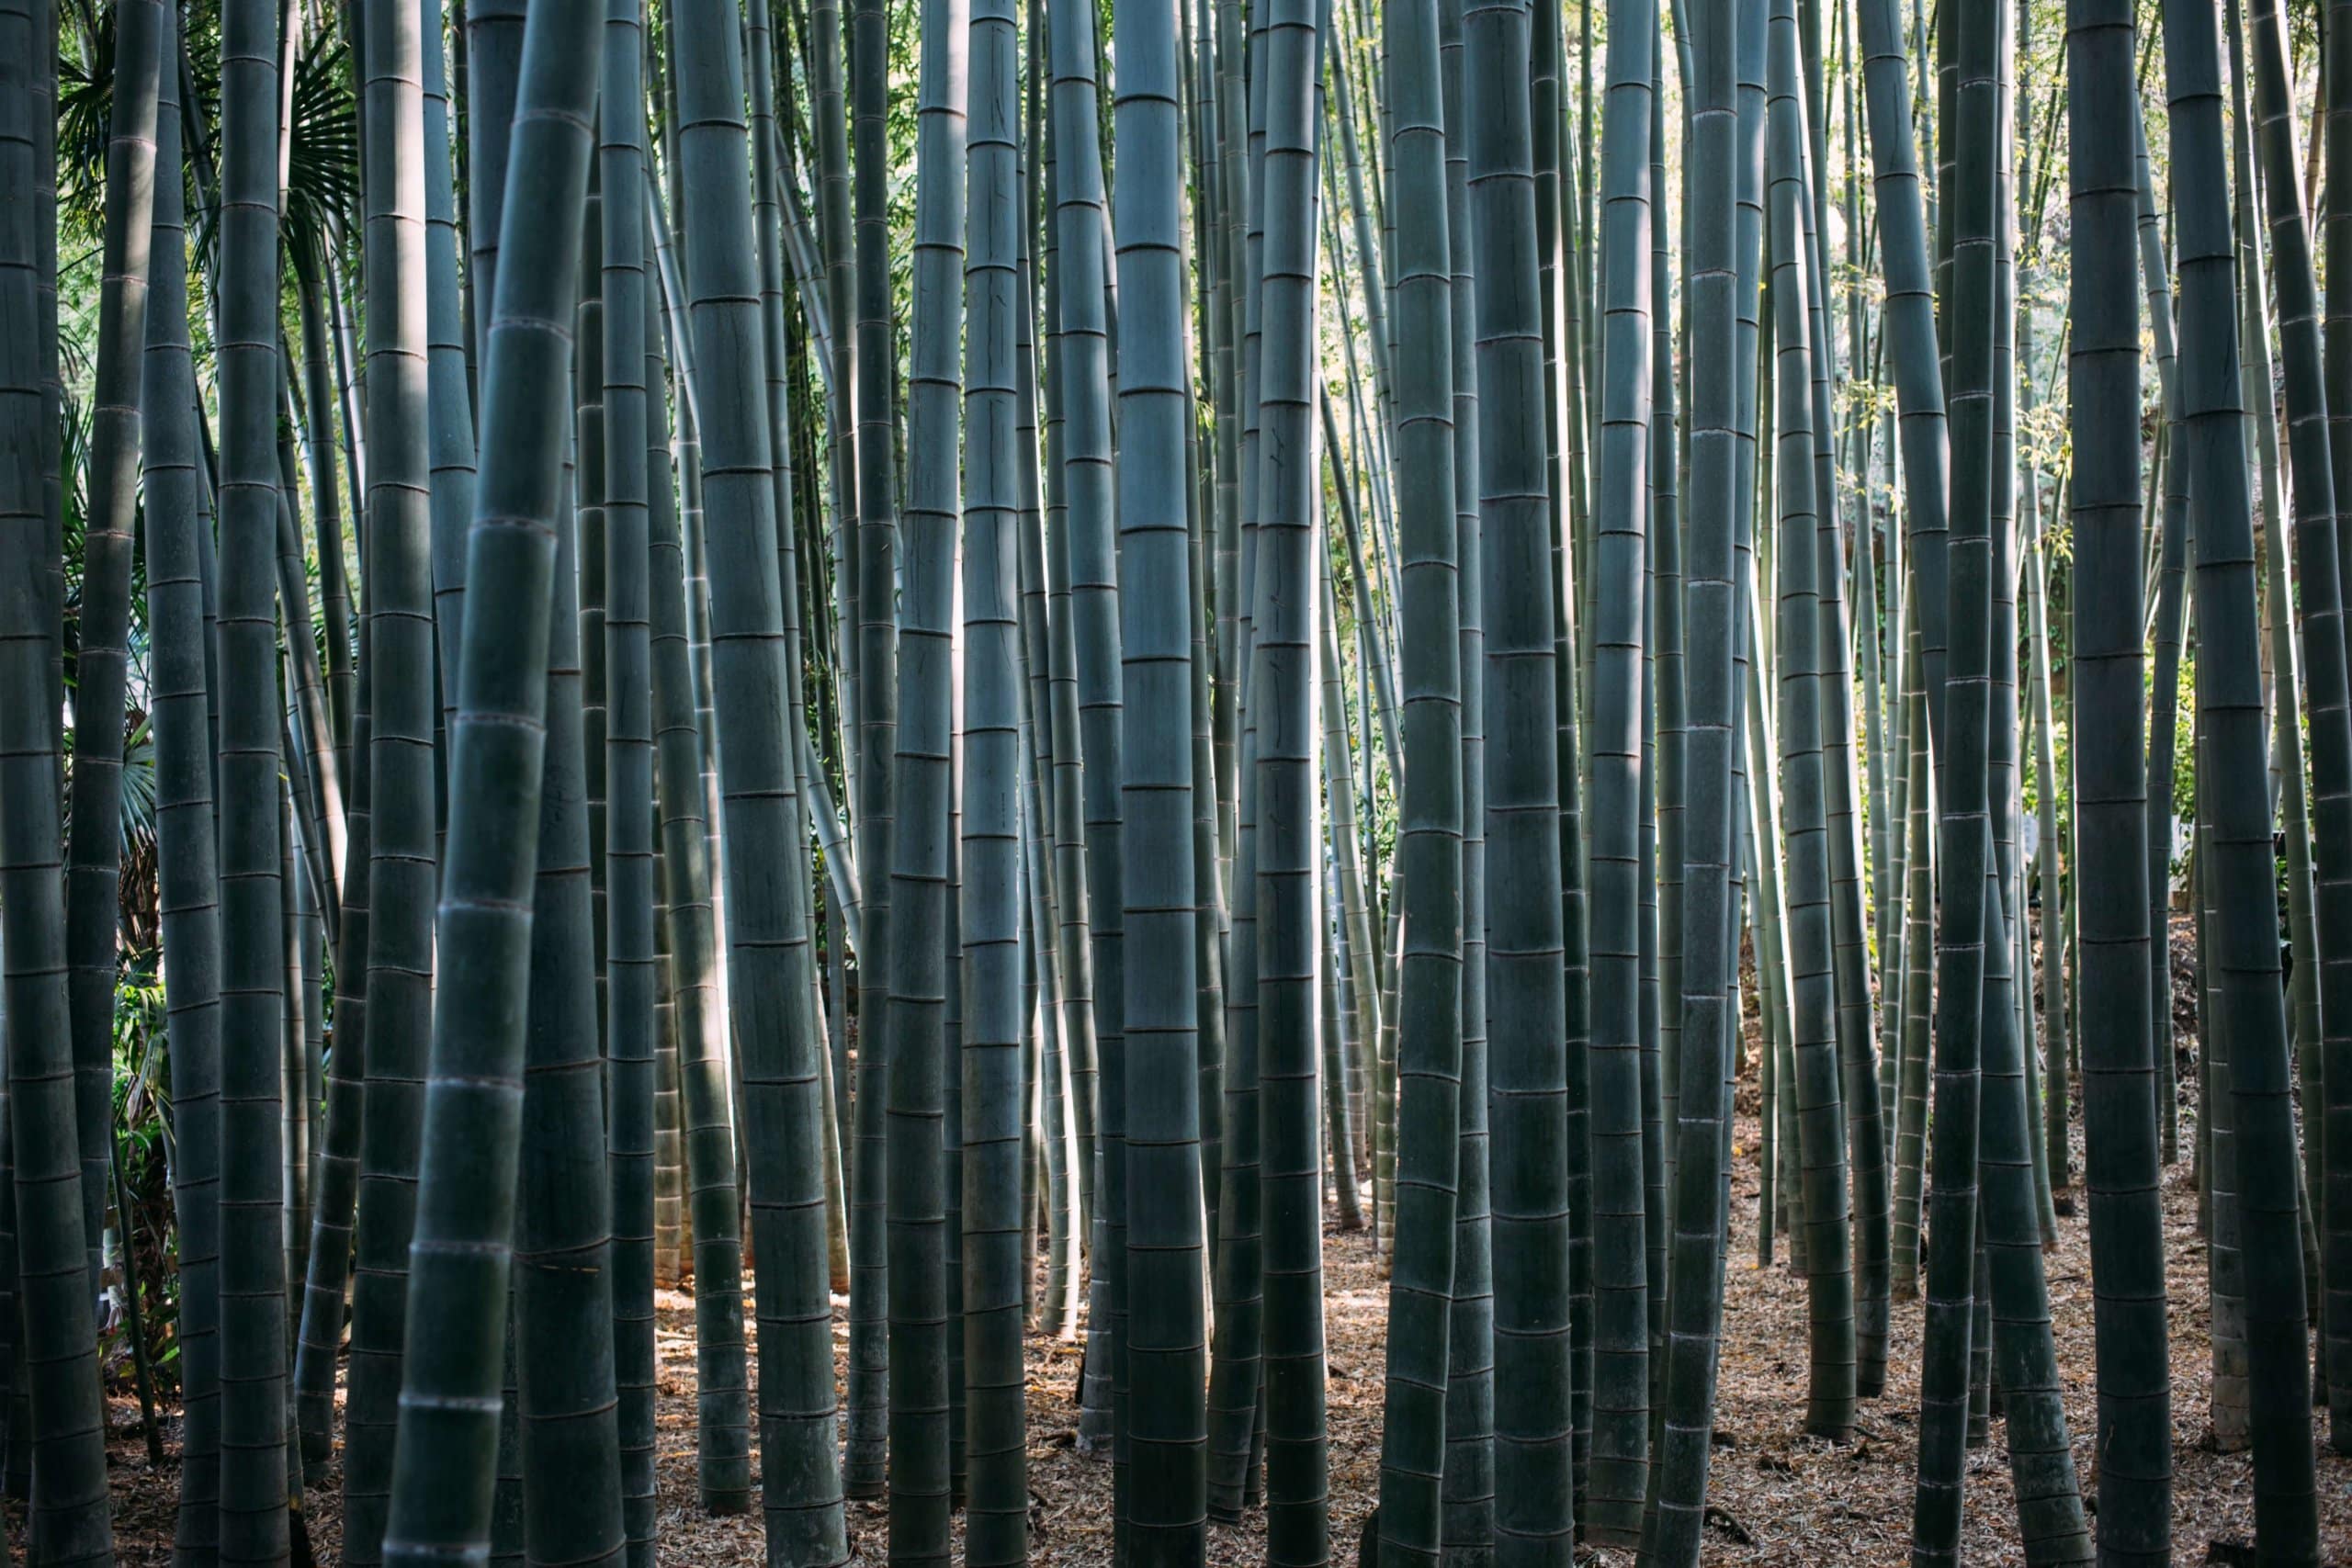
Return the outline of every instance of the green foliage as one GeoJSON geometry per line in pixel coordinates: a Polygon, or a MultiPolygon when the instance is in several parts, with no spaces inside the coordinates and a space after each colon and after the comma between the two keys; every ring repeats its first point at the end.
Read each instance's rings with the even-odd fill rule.
{"type": "MultiPolygon", "coordinates": [[[[352,62],[338,34],[331,31],[312,37],[296,61],[290,125],[287,141],[283,220],[288,260],[301,265],[322,260],[335,239],[357,234],[359,180],[356,103],[351,85],[352,62]]],[[[215,147],[219,139],[217,53],[190,39],[189,61],[196,96],[191,108],[215,147]]],[[[192,209],[199,218],[191,238],[198,253],[209,257],[214,247],[212,193],[199,186],[192,209]]]]}
{"type": "MultiPolygon", "coordinates": [[[[177,1230],[169,1193],[169,1164],[175,1149],[169,1116],[169,1020],[157,952],[132,961],[118,979],[113,1019],[114,1116],[123,1190],[130,1196],[131,1213],[116,1219],[117,1247],[130,1247],[141,1292],[140,1320],[159,1391],[175,1392],[179,1382],[177,1230]]],[[[130,1316],[119,1313],[99,1339],[100,1359],[111,1382],[127,1383],[130,1374],[130,1316]]],[[[108,1288],[123,1289],[119,1274],[108,1288]]]]}

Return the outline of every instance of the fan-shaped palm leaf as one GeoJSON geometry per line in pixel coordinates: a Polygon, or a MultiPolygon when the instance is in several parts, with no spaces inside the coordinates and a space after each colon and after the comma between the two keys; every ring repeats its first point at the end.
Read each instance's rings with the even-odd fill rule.
{"type": "MultiPolygon", "coordinates": [[[[327,236],[357,232],[359,182],[356,110],[347,50],[331,31],[310,39],[296,62],[287,154],[282,225],[288,261],[298,269],[323,265],[327,236]]],[[[192,61],[195,97],[191,110],[209,130],[208,141],[217,143],[219,83],[216,61],[199,51],[192,61]]],[[[196,231],[196,244],[211,270],[217,206],[207,198],[196,231]]],[[[111,71],[89,93],[102,97],[110,91],[111,71]]],[[[61,116],[67,114],[72,90],[61,85],[61,116]]],[[[97,125],[104,126],[103,105],[91,107],[97,125]]]]}

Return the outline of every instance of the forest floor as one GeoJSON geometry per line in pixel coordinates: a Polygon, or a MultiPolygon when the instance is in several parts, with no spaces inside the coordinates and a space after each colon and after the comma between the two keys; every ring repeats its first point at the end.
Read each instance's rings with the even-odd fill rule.
{"type": "MultiPolygon", "coordinates": [[[[1742,1086],[1707,1562],[1729,1564],[1895,1564],[1907,1562],[1921,1324],[1917,1302],[1894,1306],[1886,1393],[1862,1406],[1853,1442],[1835,1445],[1804,1437],[1805,1285],[1783,1265],[1756,1267],[1757,1133],[1752,1071],[1742,1086]]],[[[2252,1476],[2247,1454],[2216,1452],[2211,1438],[2207,1276],[2188,1157],[2194,1125],[2183,1105],[2180,1160],[2164,1178],[2175,1429],[2175,1558],[2183,1563],[2252,1562],[2252,1476]]],[[[1326,1233],[1332,1557],[1351,1563],[1377,1489],[1385,1309],[1384,1272],[1365,1234],[1326,1233]]],[[[1107,1565],[1112,1552],[1108,1463],[1077,1451],[1079,1347],[1032,1337],[1028,1390],[1034,1563],[1107,1565]]],[[[762,1563],[760,1516],[707,1519],[695,1506],[693,1296],[666,1290],[659,1295],[661,1561],[705,1566],[762,1563]]],[[[2077,1200],[2046,1263],[2072,1441],[2086,1503],[2095,1492],[2092,1297],[2084,1206],[2077,1200]]],[[[110,1450],[119,1560],[130,1568],[168,1562],[176,1489],[176,1411],[166,1416],[166,1464],[152,1467],[141,1444],[137,1402],[123,1396],[110,1401],[110,1450]]],[[[1964,1557],[1979,1564],[2019,1563],[2002,1422],[1994,1421],[1990,1444],[1970,1453],[1964,1557]]],[[[2318,1414],[2323,1562],[2352,1564],[2352,1460],[2331,1454],[2318,1414]]],[[[1212,1526],[1210,1561],[1235,1568],[1262,1561],[1263,1513],[1253,1508],[1239,1524],[1212,1526]]],[[[310,1490],[309,1524],[317,1562],[339,1560],[338,1473],[310,1490]]],[[[878,1567],[888,1559],[885,1505],[852,1503],[848,1525],[855,1562],[878,1567]]],[[[846,1299],[836,1298],[836,1344],[846,1353],[846,1299]]],[[[1596,1563],[1631,1562],[1630,1553],[1578,1552],[1596,1563]]],[[[2081,1171],[2080,1123],[2075,1126],[2075,1169],[2081,1171]]]]}

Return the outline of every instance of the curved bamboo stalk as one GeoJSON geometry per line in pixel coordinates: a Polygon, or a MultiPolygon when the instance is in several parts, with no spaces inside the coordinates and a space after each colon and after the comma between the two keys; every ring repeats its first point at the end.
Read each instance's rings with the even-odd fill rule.
{"type": "Polygon", "coordinates": [[[306,432],[309,471],[316,512],[322,604],[326,624],[327,694],[336,742],[336,773],[342,780],[354,781],[354,728],[357,691],[353,652],[353,599],[344,551],[340,490],[335,467],[334,435],[338,405],[333,385],[327,321],[319,277],[324,267],[311,260],[303,245],[293,255],[301,317],[303,366],[300,381],[310,416],[306,432]]]}

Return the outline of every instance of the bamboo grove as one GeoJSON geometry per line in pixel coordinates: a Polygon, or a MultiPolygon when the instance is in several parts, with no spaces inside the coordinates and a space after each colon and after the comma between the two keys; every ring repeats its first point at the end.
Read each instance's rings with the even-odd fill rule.
{"type": "Polygon", "coordinates": [[[2317,1565],[2352,1400],[2352,0],[0,0],[0,1472],[28,1563],[289,1564],[332,1534],[346,1564],[656,1562],[668,1551],[664,1466],[700,1516],[752,1515],[775,1568],[1091,1561],[1565,1567],[1590,1548],[1670,1568],[1724,1551],[1722,1364],[1749,1276],[1790,1280],[1805,1326],[1780,1365],[1781,1425],[1834,1452],[1902,1425],[1917,1451],[1896,1534],[1916,1564],[1958,1563],[1976,1527],[2030,1565],[2193,1559],[2174,1467],[2189,1443],[2251,1456],[2250,1562],[2317,1565]],[[1376,1480],[1335,1479],[1334,1255],[1378,1282],[1376,1480]],[[1045,1366],[1067,1341],[1097,1551],[1044,1541],[1032,1495],[1045,1366]],[[171,1540],[132,1539],[110,1441],[176,1473],[171,1540]],[[692,1386],[665,1438],[662,1340],[685,1336],[692,1386]]]}

